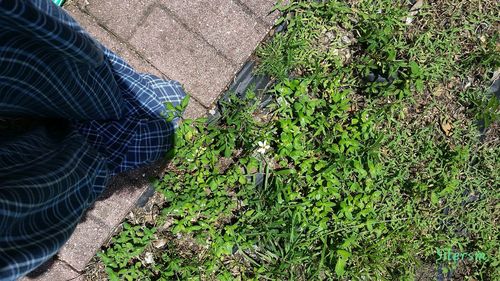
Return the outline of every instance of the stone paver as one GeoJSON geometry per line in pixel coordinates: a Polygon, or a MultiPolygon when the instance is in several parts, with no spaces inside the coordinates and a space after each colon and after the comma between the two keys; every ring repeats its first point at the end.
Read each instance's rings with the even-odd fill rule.
{"type": "MultiPolygon", "coordinates": [[[[277,14],[268,15],[268,11],[274,6],[275,0],[104,0],[68,0],[64,7],[86,30],[106,46],[121,56],[139,71],[151,73],[161,77],[180,81],[192,97],[183,118],[195,118],[204,116],[228,85],[241,66],[268,32],[277,14]]],[[[83,280],[81,274],[87,264],[97,251],[145,192],[149,185],[147,177],[161,175],[163,168],[158,164],[118,176],[106,191],[86,214],[67,243],[53,260],[40,268],[36,274],[21,280],[83,280]]]]}
{"type": "MultiPolygon", "coordinates": [[[[93,15],[110,30],[128,41],[135,33],[145,31],[138,29],[156,8],[160,8],[171,12],[179,22],[203,40],[212,45],[237,63],[244,62],[257,44],[267,32],[268,26],[263,25],[245,12],[235,1],[221,0],[136,0],[128,1],[112,0],[108,1],[92,0],[79,0],[79,5],[89,13],[93,15]],[[121,18],[114,15],[120,14],[121,18]]],[[[252,8],[259,9],[263,1],[269,2],[269,0],[262,0],[257,3],[249,3],[252,8]]]]}
{"type": "MultiPolygon", "coordinates": [[[[132,66],[140,72],[151,73],[160,77],[164,76],[161,72],[131,50],[127,47],[125,43],[121,42],[97,23],[95,19],[81,11],[74,3],[74,1],[69,4],[65,5],[65,9],[91,34],[105,46],[119,55],[127,61],[132,66]]],[[[106,0],[101,2],[107,2],[106,0]]]]}
{"type": "Polygon", "coordinates": [[[95,218],[87,216],[83,223],[80,223],[70,238],[59,252],[59,258],[70,265],[78,271],[83,271],[90,260],[103,243],[107,240],[113,231],[113,227],[107,225],[103,222],[99,221],[95,218]]]}
{"type": "Polygon", "coordinates": [[[154,4],[154,0],[125,0],[127,1],[119,0],[103,1],[95,0],[73,0],[78,2],[78,6],[83,10],[94,16],[101,23],[107,27],[114,33],[126,40],[130,38],[135,30],[135,28],[144,18],[144,14],[147,14],[152,5],[154,4]]]}
{"type": "Polygon", "coordinates": [[[96,0],[78,0],[78,6],[93,16],[104,26],[124,41],[131,44],[140,54],[170,78],[183,82],[190,93],[205,107],[209,107],[230,81],[226,78],[235,74],[240,66],[250,55],[256,46],[267,33],[271,26],[264,21],[272,21],[267,14],[274,4],[274,0],[253,0],[240,2],[236,0],[135,0],[131,1],[111,0],[104,1],[96,0]]]}
{"type": "Polygon", "coordinates": [[[217,97],[229,82],[232,77],[237,71],[237,67],[219,54],[205,42],[188,30],[169,13],[161,8],[157,7],[150,13],[148,17],[138,29],[130,41],[132,45],[138,48],[141,52],[145,53],[147,58],[158,68],[169,77],[182,82],[187,91],[197,98],[204,106],[208,106],[215,101],[217,97]]]}
{"type": "Polygon", "coordinates": [[[166,0],[161,2],[163,6],[167,8],[179,17],[179,21],[183,23],[194,31],[198,36],[203,38],[210,44],[227,56],[230,59],[238,64],[244,63],[255,47],[266,33],[266,28],[248,14],[238,5],[234,1],[220,0],[193,0],[189,1],[179,0],[166,0]]]}
{"type": "MultiPolygon", "coordinates": [[[[131,182],[128,175],[118,176],[118,179],[110,186],[107,189],[89,210],[86,215],[88,217],[98,218],[108,226],[112,227],[120,223],[124,217],[128,214],[135,205],[137,201],[149,185],[149,183],[144,183],[148,181],[145,177],[144,182],[131,182]]],[[[88,238],[89,240],[93,239],[93,233],[90,233],[88,238]]]]}

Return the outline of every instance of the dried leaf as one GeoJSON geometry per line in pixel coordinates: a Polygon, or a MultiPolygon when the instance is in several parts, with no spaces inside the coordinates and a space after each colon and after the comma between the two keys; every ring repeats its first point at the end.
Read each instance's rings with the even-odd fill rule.
{"type": "Polygon", "coordinates": [[[442,121],[440,125],[442,130],[446,136],[450,136],[451,135],[452,125],[446,121],[442,121]]]}
{"type": "Polygon", "coordinates": [[[440,85],[435,88],[434,87],[433,94],[434,96],[438,97],[442,95],[442,94],[446,92],[446,88],[442,85],[440,85]]]}
{"type": "Polygon", "coordinates": [[[155,248],[161,248],[165,245],[167,241],[164,239],[159,239],[152,242],[152,243],[155,248]]]}
{"type": "Polygon", "coordinates": [[[406,24],[409,25],[412,23],[413,19],[413,17],[417,14],[419,10],[423,5],[423,0],[417,0],[415,4],[414,4],[410,10],[409,16],[406,19],[406,24]]]}
{"type": "Polygon", "coordinates": [[[415,13],[411,15],[415,15],[418,11],[423,5],[423,0],[417,0],[415,4],[414,4],[410,10],[411,13],[415,13]]]}

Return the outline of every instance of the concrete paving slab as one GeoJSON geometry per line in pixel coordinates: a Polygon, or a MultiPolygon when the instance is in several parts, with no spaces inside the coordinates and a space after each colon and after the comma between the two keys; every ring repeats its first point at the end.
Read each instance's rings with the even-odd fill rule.
{"type": "Polygon", "coordinates": [[[270,12],[273,8],[277,2],[276,0],[240,0],[242,4],[246,6],[262,20],[271,26],[273,25],[275,21],[279,14],[277,11],[275,11],[271,13],[270,12]]]}
{"type": "Polygon", "coordinates": [[[193,32],[207,40],[207,42],[225,54],[230,59],[239,64],[243,63],[250,55],[255,47],[265,35],[267,32],[266,27],[262,25],[253,17],[245,12],[242,7],[233,1],[221,0],[192,0],[188,1],[182,0],[164,0],[159,2],[179,17],[180,22],[185,23],[193,32]]]}
{"type": "MultiPolygon", "coordinates": [[[[151,73],[160,77],[164,76],[163,74],[146,61],[140,57],[127,47],[126,44],[121,42],[112,34],[99,25],[95,19],[78,9],[75,1],[71,1],[64,6],[65,10],[73,17],[93,36],[108,48],[122,57],[133,67],[140,72],[151,73]]],[[[103,1],[104,3],[108,1],[103,1]]]]}
{"type": "Polygon", "coordinates": [[[130,211],[135,208],[139,200],[151,185],[152,178],[158,178],[165,166],[164,160],[159,160],[154,163],[117,175],[111,180],[106,189],[97,200],[94,204],[86,213],[83,220],[86,218],[97,218],[107,225],[112,227],[117,226],[130,211]]]}
{"type": "Polygon", "coordinates": [[[147,15],[150,6],[151,6],[156,2],[153,0],[108,0],[104,1],[100,0],[77,0],[80,8],[96,17],[99,21],[111,30],[111,31],[125,39],[130,38],[134,32],[136,27],[147,15]]]}
{"type": "Polygon", "coordinates": [[[107,240],[112,231],[112,227],[107,225],[103,222],[98,221],[94,218],[86,217],[86,219],[78,225],[75,231],[65,245],[61,249],[58,254],[59,258],[78,271],[83,271],[86,265],[92,258],[101,245],[107,240]]]}
{"type": "Polygon", "coordinates": [[[169,12],[159,8],[155,8],[144,22],[137,30],[129,42],[135,47],[150,61],[160,70],[172,79],[177,80],[184,84],[186,90],[200,101],[205,106],[209,107],[217,98],[224,89],[236,72],[238,67],[220,55],[209,45],[187,29],[173,17],[169,12]]]}
{"type": "Polygon", "coordinates": [[[53,258],[29,274],[25,277],[18,280],[23,281],[28,281],[32,280],[43,281],[64,281],[68,280],[77,281],[84,281],[84,276],[74,270],[63,262],[54,258],[53,258]]]}
{"type": "Polygon", "coordinates": [[[149,186],[149,182],[143,184],[137,185],[130,181],[129,177],[123,175],[119,175],[117,180],[114,181],[114,184],[110,185],[106,190],[88,211],[85,216],[98,218],[109,226],[113,226],[118,225],[129,212],[134,208],[137,201],[148,187],[149,186]]]}

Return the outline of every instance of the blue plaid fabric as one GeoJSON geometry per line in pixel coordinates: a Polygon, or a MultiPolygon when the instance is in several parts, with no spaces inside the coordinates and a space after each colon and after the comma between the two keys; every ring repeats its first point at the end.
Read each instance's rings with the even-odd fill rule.
{"type": "Polygon", "coordinates": [[[177,120],[168,123],[162,116],[166,111],[164,104],[168,102],[179,105],[185,94],[180,84],[174,81],[166,81],[152,75],[137,73],[119,57],[93,39],[66,13],[48,0],[17,1],[11,0],[0,0],[0,280],[14,280],[26,274],[53,256],[68,239],[84,212],[103,191],[111,175],[149,163],[161,158],[172,145],[172,138],[177,120]]]}

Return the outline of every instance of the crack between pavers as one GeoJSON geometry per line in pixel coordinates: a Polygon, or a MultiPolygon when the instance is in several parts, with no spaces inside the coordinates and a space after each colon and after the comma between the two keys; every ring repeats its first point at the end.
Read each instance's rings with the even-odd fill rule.
{"type": "MultiPolygon", "coordinates": [[[[111,225],[108,225],[105,221],[98,217],[93,214],[89,213],[87,214],[86,215],[86,219],[93,219],[99,226],[104,227],[108,227],[111,225]]],[[[116,226],[110,226],[113,228],[116,226]]]]}
{"type": "MultiPolygon", "coordinates": [[[[135,25],[130,35],[126,40],[131,39],[136,32],[138,27],[142,26],[149,16],[153,13],[155,9],[159,9],[165,12],[190,33],[200,40],[208,46],[213,49],[216,54],[224,59],[232,66],[236,68],[241,67],[237,62],[230,58],[215,46],[210,43],[202,34],[198,32],[193,29],[185,22],[173,11],[168,7],[162,4],[156,2],[148,6],[147,6],[139,21],[139,24],[135,25]]],[[[216,102],[217,102],[218,98],[213,101],[207,106],[200,100],[193,96],[189,96],[194,100],[206,110],[213,107],[216,102]]],[[[234,79],[234,76],[224,87],[217,97],[220,97],[228,88],[234,79]]],[[[265,30],[265,25],[260,27],[265,30]]],[[[257,18],[257,24],[260,24],[257,18]]],[[[248,57],[252,56],[250,54],[248,57]]]]}
{"type": "Polygon", "coordinates": [[[135,25],[131,33],[131,35],[123,39],[130,40],[137,31],[138,27],[142,26],[148,17],[153,13],[155,9],[159,9],[165,12],[190,33],[192,33],[196,38],[200,40],[212,49],[219,56],[223,58],[231,65],[235,67],[237,66],[237,63],[232,59],[227,56],[227,55],[212,44],[200,33],[192,28],[173,11],[168,7],[162,4],[158,3],[154,3],[146,7],[145,11],[142,15],[137,25],[135,25]]]}
{"type": "MultiPolygon", "coordinates": [[[[115,33],[111,30],[96,17],[88,11],[86,7],[81,7],[80,1],[76,1],[75,5],[77,9],[94,20],[100,28],[101,28],[116,40],[120,43],[125,45],[125,47],[135,55],[145,62],[151,67],[163,75],[165,79],[172,80],[169,76],[155,66],[152,62],[125,39],[115,33]]],[[[198,102],[201,106],[207,110],[210,108],[206,106],[201,100],[194,96],[190,94],[190,98],[198,102]]],[[[149,5],[146,13],[148,17],[153,9],[149,10],[149,5]]],[[[134,34],[136,29],[135,28],[132,34],[134,34]]]]}
{"type": "Polygon", "coordinates": [[[76,269],[69,263],[63,259],[59,256],[56,256],[56,260],[62,263],[68,267],[77,274],[78,274],[78,276],[70,279],[65,280],[67,281],[75,279],[84,275],[82,272],[76,269]]]}
{"type": "Polygon", "coordinates": [[[95,17],[92,13],[89,12],[85,6],[83,8],[80,4],[80,1],[76,1],[76,6],[81,12],[90,17],[97,23],[97,25],[105,31],[120,43],[124,44],[128,50],[135,54],[137,56],[144,61],[150,66],[162,74],[165,78],[170,79],[164,72],[159,69],[149,60],[143,55],[133,46],[124,38],[118,35],[107,27],[106,25],[101,22],[99,18],[95,17]]]}
{"type": "Polygon", "coordinates": [[[190,33],[192,33],[198,39],[199,39],[215,51],[215,53],[226,60],[231,66],[238,67],[237,62],[230,58],[222,51],[212,44],[200,33],[192,28],[173,11],[168,7],[164,5],[156,2],[146,7],[145,11],[142,15],[137,25],[135,25],[131,33],[131,35],[123,39],[130,40],[137,31],[138,27],[142,26],[144,22],[146,22],[147,18],[152,14],[155,9],[159,9],[165,12],[190,33]]]}
{"type": "Polygon", "coordinates": [[[189,32],[193,34],[204,43],[210,47],[218,55],[226,60],[230,65],[234,67],[238,67],[238,63],[234,61],[234,60],[230,58],[223,52],[213,45],[200,33],[192,28],[179,17],[178,17],[176,13],[171,10],[166,5],[156,3],[152,5],[154,5],[159,8],[165,12],[170,16],[177,22],[185,29],[189,32]]]}
{"type": "Polygon", "coordinates": [[[138,27],[142,26],[143,24],[147,19],[153,12],[157,6],[157,5],[158,4],[154,3],[149,5],[145,8],[145,10],[142,14],[138,22],[138,24],[134,25],[130,34],[130,35],[124,38],[127,42],[136,34],[138,27]]]}
{"type": "Polygon", "coordinates": [[[259,24],[264,27],[268,26],[270,24],[268,23],[262,19],[262,17],[257,14],[244,3],[239,0],[231,0],[236,4],[248,15],[258,21],[258,25],[259,24]]]}

